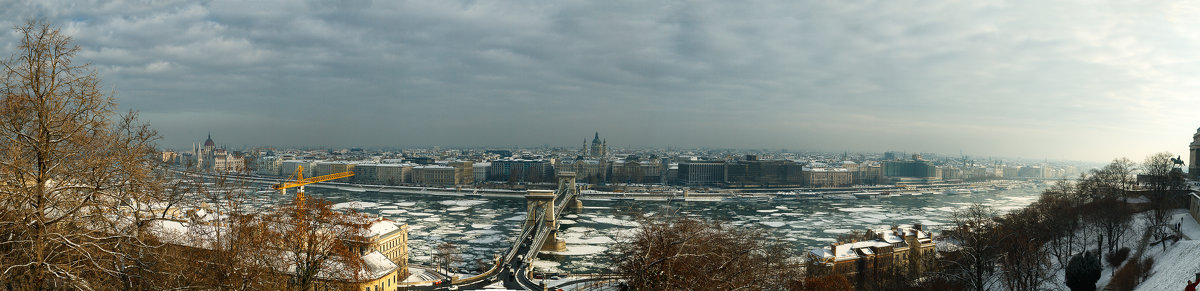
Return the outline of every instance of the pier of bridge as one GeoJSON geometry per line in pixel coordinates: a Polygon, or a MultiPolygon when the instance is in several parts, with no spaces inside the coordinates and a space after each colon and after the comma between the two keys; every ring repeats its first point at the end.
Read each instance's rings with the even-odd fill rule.
{"type": "Polygon", "coordinates": [[[549,229],[549,233],[541,244],[540,251],[566,251],[565,241],[557,237],[558,221],[562,211],[568,208],[577,209],[582,208],[582,202],[577,198],[578,189],[575,183],[575,172],[560,172],[558,176],[558,185],[557,190],[529,190],[525,196],[527,200],[527,217],[524,227],[528,228],[537,224],[539,217],[539,211],[547,214],[540,216],[544,221],[544,226],[549,229]],[[568,200],[560,202],[556,201],[560,195],[568,200]]]}
{"type": "Polygon", "coordinates": [[[581,200],[578,199],[579,189],[575,182],[576,182],[576,174],[573,172],[560,172],[557,177],[558,179],[558,186],[555,194],[561,195],[569,193],[575,195],[563,195],[571,198],[567,201],[566,207],[570,209],[582,209],[583,205],[581,200]]]}
{"type": "Polygon", "coordinates": [[[536,214],[540,209],[549,215],[540,216],[545,220],[544,227],[550,229],[550,232],[540,247],[540,251],[560,251],[565,250],[565,242],[557,237],[557,227],[558,227],[556,215],[553,215],[555,210],[555,198],[554,191],[550,190],[529,190],[525,196],[527,203],[528,214],[524,227],[532,227],[538,223],[536,214]]]}

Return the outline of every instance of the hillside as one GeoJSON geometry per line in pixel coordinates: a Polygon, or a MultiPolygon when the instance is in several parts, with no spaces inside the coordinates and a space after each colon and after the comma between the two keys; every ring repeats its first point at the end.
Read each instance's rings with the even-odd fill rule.
{"type": "Polygon", "coordinates": [[[1140,284],[1136,290],[1183,290],[1187,282],[1194,279],[1196,273],[1200,273],[1200,225],[1186,212],[1182,212],[1175,215],[1175,220],[1180,221],[1184,235],[1184,239],[1167,247],[1165,251],[1158,247],[1147,247],[1145,256],[1154,256],[1156,262],[1149,278],[1140,284]]]}

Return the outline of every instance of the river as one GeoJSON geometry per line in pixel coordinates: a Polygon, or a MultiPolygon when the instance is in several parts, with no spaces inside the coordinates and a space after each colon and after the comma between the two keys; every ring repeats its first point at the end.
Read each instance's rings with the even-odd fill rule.
{"type": "MultiPolygon", "coordinates": [[[[962,195],[933,194],[853,200],[776,200],[769,202],[702,202],[584,201],[585,207],[580,210],[567,210],[561,221],[560,236],[567,244],[567,251],[553,255],[543,254],[535,266],[557,272],[584,273],[605,272],[609,261],[606,252],[611,243],[637,226],[633,213],[654,213],[666,210],[676,211],[680,215],[718,220],[733,226],[752,227],[769,232],[770,236],[794,244],[797,256],[801,256],[813,247],[825,246],[835,241],[837,236],[858,229],[882,229],[894,224],[908,225],[917,224],[935,230],[948,224],[948,216],[955,210],[979,202],[1005,212],[1023,207],[1036,200],[1041,188],[1017,188],[962,195]]],[[[431,254],[437,245],[448,242],[460,248],[464,265],[473,267],[478,260],[488,261],[512,244],[525,218],[525,200],[520,198],[470,198],[409,194],[360,192],[327,188],[308,187],[307,195],[327,199],[340,209],[353,208],[360,212],[379,215],[409,225],[410,263],[431,265],[431,254]]],[[[268,195],[275,198],[255,199],[261,203],[277,203],[286,198],[279,195],[268,195]]]]}

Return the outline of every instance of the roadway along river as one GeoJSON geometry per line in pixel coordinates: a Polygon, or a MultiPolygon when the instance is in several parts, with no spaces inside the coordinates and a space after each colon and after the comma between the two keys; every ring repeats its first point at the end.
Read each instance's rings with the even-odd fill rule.
{"type": "MultiPolygon", "coordinates": [[[[556,255],[542,254],[538,267],[564,272],[579,273],[605,272],[609,260],[605,252],[613,241],[636,227],[632,213],[655,213],[673,207],[682,215],[715,219],[737,226],[753,227],[771,232],[774,237],[796,244],[796,255],[802,255],[811,248],[828,245],[839,235],[856,229],[885,228],[892,224],[923,224],[928,230],[944,227],[951,212],[979,201],[1004,212],[1026,206],[1036,200],[1042,189],[1034,188],[1013,189],[961,195],[932,194],[857,200],[777,200],[770,202],[671,202],[619,201],[584,201],[585,209],[564,214],[559,236],[567,241],[567,251],[556,255]]],[[[512,243],[525,218],[525,200],[518,198],[469,198],[407,194],[358,192],[309,186],[307,195],[328,199],[340,208],[353,208],[361,212],[380,215],[409,225],[410,263],[432,265],[431,254],[437,245],[447,241],[462,250],[464,267],[473,269],[477,260],[489,261],[512,243]]],[[[258,204],[283,202],[283,196],[269,195],[274,198],[256,199],[258,204]]]]}

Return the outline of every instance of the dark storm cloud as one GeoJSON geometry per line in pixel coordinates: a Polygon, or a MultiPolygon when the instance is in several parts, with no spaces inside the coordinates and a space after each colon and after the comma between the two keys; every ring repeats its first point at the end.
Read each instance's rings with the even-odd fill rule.
{"type": "MultiPolygon", "coordinates": [[[[79,58],[92,63],[116,91],[122,107],[138,110],[165,135],[165,146],[185,147],[211,130],[220,142],[235,145],[574,145],[597,130],[615,144],[881,151],[895,149],[1061,158],[1096,159],[1166,150],[1180,152],[1195,123],[1197,71],[1196,7],[1156,3],[1092,2],[1088,3],[876,1],[781,1],[717,2],[531,1],[142,1],[120,2],[33,1],[4,3],[0,24],[11,27],[23,19],[42,17],[64,27],[84,49],[79,58]]],[[[15,34],[0,36],[0,43],[12,48],[15,34]]]]}

